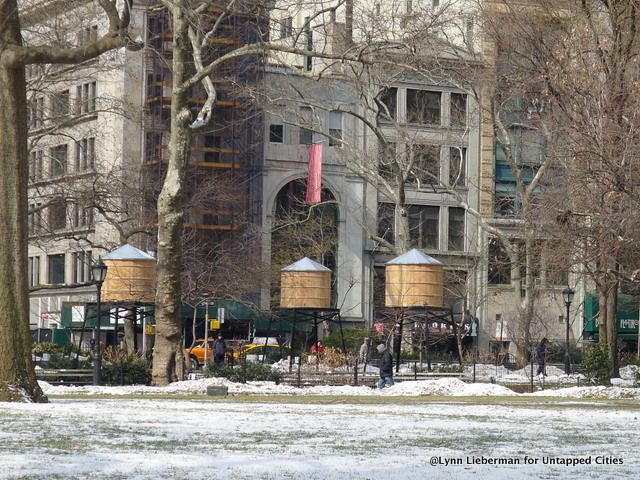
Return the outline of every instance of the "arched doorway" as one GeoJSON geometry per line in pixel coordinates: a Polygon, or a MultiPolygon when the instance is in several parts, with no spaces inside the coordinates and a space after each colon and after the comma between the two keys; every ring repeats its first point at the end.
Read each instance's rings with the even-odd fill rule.
{"type": "Polygon", "coordinates": [[[306,188],[306,179],[297,179],[286,184],[278,193],[275,200],[271,236],[271,307],[276,309],[279,305],[280,285],[280,269],[304,257],[308,257],[322,264],[332,270],[333,274],[332,283],[332,300],[335,305],[336,299],[336,285],[335,278],[338,243],[338,230],[337,226],[338,214],[337,204],[334,196],[329,189],[322,188],[321,203],[314,205],[305,204],[306,188]]]}

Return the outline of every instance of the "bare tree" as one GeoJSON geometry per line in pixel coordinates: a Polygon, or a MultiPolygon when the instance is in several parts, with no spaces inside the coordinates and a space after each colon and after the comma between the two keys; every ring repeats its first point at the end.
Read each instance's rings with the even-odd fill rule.
{"type": "Polygon", "coordinates": [[[28,46],[23,45],[21,33],[20,11],[16,0],[1,0],[0,8],[0,108],[2,112],[0,128],[0,175],[3,179],[0,196],[3,207],[0,219],[0,241],[11,254],[2,256],[0,263],[1,278],[0,283],[0,312],[2,316],[0,323],[0,398],[4,400],[24,400],[42,401],[46,400],[37,384],[31,360],[29,335],[27,266],[27,195],[28,173],[27,134],[27,112],[25,66],[32,64],[74,64],[96,57],[112,49],[135,46],[128,33],[130,17],[129,4],[125,2],[120,12],[112,2],[97,0],[110,23],[109,33],[81,48],[71,48],[63,44],[51,44],[28,46]]]}
{"type": "Polygon", "coordinates": [[[553,153],[564,172],[550,191],[551,202],[556,212],[548,229],[562,239],[573,259],[593,281],[599,296],[599,341],[608,348],[612,376],[618,376],[617,297],[621,279],[638,282],[630,277],[637,265],[632,252],[639,242],[636,215],[639,200],[637,186],[640,180],[638,164],[639,141],[638,92],[638,71],[636,67],[640,46],[637,31],[640,18],[637,2],[610,2],[593,0],[568,4],[567,11],[546,10],[543,21],[556,26],[547,41],[539,42],[538,48],[545,61],[534,64],[539,77],[545,80],[544,88],[551,107],[556,138],[553,153]]]}

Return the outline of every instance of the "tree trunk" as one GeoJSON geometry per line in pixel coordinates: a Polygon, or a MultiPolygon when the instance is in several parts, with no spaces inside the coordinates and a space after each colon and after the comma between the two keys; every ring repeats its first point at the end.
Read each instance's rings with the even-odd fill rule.
{"type": "Polygon", "coordinates": [[[408,213],[405,205],[396,205],[396,212],[395,219],[396,217],[397,235],[396,244],[397,254],[400,255],[407,252],[409,248],[410,230],[408,213]]]}
{"type": "Polygon", "coordinates": [[[618,285],[616,281],[608,292],[606,315],[606,324],[608,335],[607,347],[609,360],[611,368],[610,374],[610,378],[615,378],[619,377],[619,365],[617,337],[617,297],[618,285]]]}
{"type": "Polygon", "coordinates": [[[608,337],[607,324],[607,318],[608,310],[607,306],[608,300],[608,295],[606,291],[599,289],[598,296],[599,303],[598,316],[598,322],[599,344],[607,344],[608,337]]]}
{"type": "Polygon", "coordinates": [[[511,286],[514,296],[516,316],[516,325],[511,327],[511,331],[508,333],[512,338],[516,346],[516,362],[519,367],[526,365],[529,361],[532,346],[531,331],[531,323],[533,311],[533,287],[527,284],[527,280],[523,278],[523,269],[526,273],[528,265],[530,269],[530,249],[525,248],[524,268],[521,264],[522,259],[520,250],[515,246],[512,245],[508,250],[510,263],[511,281],[511,286]]]}
{"type": "Polygon", "coordinates": [[[127,353],[135,352],[135,335],[136,335],[134,322],[137,311],[135,310],[129,310],[124,321],[124,347],[127,353]]]}
{"type": "Polygon", "coordinates": [[[184,367],[181,337],[183,329],[181,315],[181,285],[183,213],[183,190],[190,154],[191,134],[189,126],[191,116],[187,101],[187,92],[182,88],[187,74],[186,68],[191,62],[187,31],[188,21],[185,16],[186,8],[177,1],[172,9],[174,43],[173,54],[173,85],[171,111],[171,137],[169,147],[170,156],[165,179],[157,203],[158,231],[157,287],[155,304],[156,336],[154,348],[152,379],[153,385],[161,386],[183,378],[184,367]]]}
{"type": "MultiPolygon", "coordinates": [[[[9,65],[4,60],[0,46],[0,206],[0,242],[4,248],[0,260],[0,401],[30,401],[43,402],[47,400],[37,383],[32,362],[29,328],[29,311],[27,271],[28,238],[27,225],[27,204],[28,166],[26,120],[26,93],[24,65],[9,65]]],[[[0,32],[0,45],[8,43],[21,44],[16,0],[0,1],[0,17],[2,21],[0,32]]]]}

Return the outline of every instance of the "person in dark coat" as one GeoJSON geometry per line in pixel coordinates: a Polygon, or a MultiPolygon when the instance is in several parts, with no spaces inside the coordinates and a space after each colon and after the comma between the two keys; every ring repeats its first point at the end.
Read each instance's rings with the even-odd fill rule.
{"type": "Polygon", "coordinates": [[[222,334],[218,334],[217,338],[213,344],[214,356],[214,362],[217,366],[223,364],[225,356],[226,350],[227,350],[226,343],[223,338],[222,334]]]}
{"type": "Polygon", "coordinates": [[[537,376],[546,376],[546,358],[548,350],[547,347],[547,339],[543,338],[540,342],[536,349],[536,354],[538,365],[537,376]]]}
{"type": "Polygon", "coordinates": [[[393,376],[393,362],[391,354],[383,343],[377,346],[377,351],[381,354],[380,367],[380,379],[378,383],[378,388],[382,389],[386,386],[390,386],[394,385],[393,376]]]}

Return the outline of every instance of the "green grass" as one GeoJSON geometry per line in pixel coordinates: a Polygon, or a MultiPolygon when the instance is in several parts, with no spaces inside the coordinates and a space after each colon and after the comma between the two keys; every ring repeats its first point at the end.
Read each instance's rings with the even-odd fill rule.
{"type": "Polygon", "coordinates": [[[157,394],[107,395],[76,395],[49,395],[53,399],[87,399],[96,398],[120,400],[150,400],[197,401],[211,403],[257,403],[327,405],[333,404],[344,405],[415,405],[432,404],[489,405],[546,408],[571,408],[575,407],[596,409],[613,407],[640,411],[640,402],[634,399],[628,399],[572,398],[548,396],[472,396],[465,397],[437,396],[354,396],[278,395],[232,395],[225,397],[213,397],[202,394],[157,394]]]}

